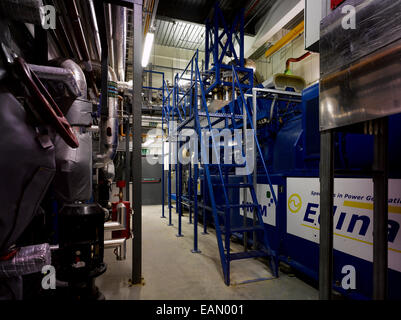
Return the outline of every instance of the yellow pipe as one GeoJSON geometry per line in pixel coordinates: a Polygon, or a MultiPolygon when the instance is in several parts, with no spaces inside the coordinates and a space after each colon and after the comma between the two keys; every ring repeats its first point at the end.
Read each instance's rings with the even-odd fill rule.
{"type": "Polygon", "coordinates": [[[293,40],[304,31],[304,21],[303,21],[292,30],[278,41],[270,48],[266,51],[265,56],[267,58],[293,40]]]}

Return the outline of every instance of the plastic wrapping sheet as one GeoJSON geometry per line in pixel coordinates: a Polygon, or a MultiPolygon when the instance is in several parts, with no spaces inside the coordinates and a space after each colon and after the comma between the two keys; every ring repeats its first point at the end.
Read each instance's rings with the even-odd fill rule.
{"type": "Polygon", "coordinates": [[[55,181],[54,186],[57,197],[65,202],[70,203],[77,201],[88,201],[92,194],[92,138],[89,132],[74,132],[79,142],[79,147],[74,149],[70,147],[60,138],[56,141],[56,154],[57,172],[55,176],[55,181]]]}
{"type": "Polygon", "coordinates": [[[348,0],[322,21],[321,28],[320,53],[321,65],[320,98],[320,129],[325,130],[374,119],[401,112],[401,0],[348,0]],[[346,15],[342,13],[342,8],[346,5],[353,5],[356,9],[356,29],[344,29],[342,23],[346,15]]]}
{"type": "Polygon", "coordinates": [[[321,29],[320,50],[321,72],[323,78],[328,75],[346,68],[350,65],[363,57],[368,55],[388,45],[401,38],[401,0],[347,0],[338,8],[322,20],[321,29]],[[342,8],[347,5],[355,6],[356,12],[355,20],[356,24],[356,29],[343,29],[343,19],[347,20],[346,14],[342,14],[342,8]]]}
{"type": "Polygon", "coordinates": [[[51,265],[51,256],[49,244],[45,243],[45,244],[36,245],[24,247],[20,248],[15,256],[10,260],[4,261],[0,261],[0,278],[12,278],[30,274],[40,272],[45,265],[51,265]]]}
{"type": "Polygon", "coordinates": [[[7,251],[10,246],[14,244],[29,224],[36,213],[46,191],[55,174],[55,149],[53,145],[54,134],[49,126],[46,131],[51,135],[40,135],[41,139],[38,139],[38,132],[31,126],[26,123],[26,111],[15,97],[3,87],[0,87],[0,147],[1,151],[0,162],[0,202],[2,206],[0,212],[0,255],[7,251]]]}

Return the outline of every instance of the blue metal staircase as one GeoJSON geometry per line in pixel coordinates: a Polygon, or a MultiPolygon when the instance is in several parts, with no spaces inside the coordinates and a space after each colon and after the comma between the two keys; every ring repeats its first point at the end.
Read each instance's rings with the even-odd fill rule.
{"type": "MultiPolygon", "coordinates": [[[[230,285],[230,262],[236,260],[270,256],[274,255],[270,247],[266,229],[263,222],[261,210],[256,194],[252,172],[250,172],[249,167],[247,163],[241,164],[224,164],[220,162],[215,164],[203,163],[212,207],[212,212],[223,272],[226,285],[230,285]],[[254,242],[253,249],[248,251],[246,245],[244,252],[231,253],[230,243],[231,235],[239,233],[245,234],[250,233],[254,234],[254,242]],[[232,228],[230,219],[233,210],[237,209],[246,211],[248,208],[252,209],[256,215],[252,226],[245,225],[241,227],[232,228]],[[249,190],[252,199],[252,203],[232,204],[227,193],[229,188],[244,189],[249,190]],[[223,191],[224,199],[223,204],[217,205],[215,198],[215,188],[217,187],[223,191]],[[243,176],[236,175],[235,169],[245,167],[247,170],[247,174],[243,176]],[[218,172],[219,183],[215,184],[212,180],[211,169],[218,172]],[[255,233],[262,233],[263,243],[257,245],[255,233]],[[243,183],[229,183],[229,179],[239,180],[243,180],[243,183]]],[[[233,100],[231,104],[231,114],[227,115],[224,121],[225,125],[224,129],[238,129],[237,118],[243,118],[246,113],[248,120],[252,118],[235,69],[233,65],[232,70],[232,93],[238,88],[240,92],[241,99],[233,100]],[[234,109],[236,102],[240,108],[235,109],[242,110],[241,114],[235,114],[234,109]]],[[[201,93],[201,105],[200,110],[203,111],[207,119],[207,127],[211,135],[212,141],[211,146],[217,158],[221,159],[221,151],[217,146],[216,138],[219,138],[213,133],[217,130],[213,126],[206,102],[205,89],[197,63],[195,63],[196,69],[196,77],[201,93]]],[[[195,112],[195,128],[201,138],[199,133],[201,130],[199,112],[195,112]]],[[[248,122],[254,133],[255,145],[261,154],[260,147],[251,121],[248,122]]],[[[277,277],[277,265],[272,257],[271,264],[273,274],[277,277]]],[[[210,146],[201,140],[201,152],[206,152],[205,148],[210,146]]],[[[270,188],[275,202],[277,202],[273,188],[270,182],[270,188]]],[[[266,175],[270,181],[269,175],[264,161],[262,160],[266,175]]],[[[242,156],[245,157],[245,150],[242,146],[242,156]]],[[[194,109],[197,110],[196,104],[194,109]]]]}
{"type": "MultiPolygon", "coordinates": [[[[201,149],[190,173],[193,185],[186,200],[190,207],[191,218],[194,214],[194,252],[199,252],[197,228],[198,216],[198,205],[203,208],[204,228],[206,232],[206,211],[210,211],[213,219],[225,284],[230,286],[230,261],[262,257],[270,257],[270,263],[273,275],[278,276],[276,255],[270,247],[267,232],[263,222],[261,209],[256,195],[257,181],[256,159],[252,165],[246,161],[229,163],[203,161],[202,157],[211,149],[215,159],[222,159],[223,150],[218,142],[224,129],[232,133],[236,130],[251,130],[254,146],[254,155],[258,154],[263,167],[263,173],[267,178],[274,201],[277,205],[277,200],[261,150],[252,121],[252,100],[245,98],[244,91],[253,89],[253,70],[244,67],[243,42],[244,38],[243,25],[243,12],[235,18],[232,26],[228,27],[217,4],[214,13],[214,24],[206,23],[206,54],[205,71],[199,69],[199,55],[198,50],[180,76],[176,75],[174,82],[174,89],[168,92],[163,115],[170,121],[178,121],[177,131],[190,127],[194,129],[199,140],[201,149]],[[207,98],[215,89],[231,87],[231,102],[227,102],[228,106],[216,112],[209,112],[207,98]],[[209,203],[198,204],[197,185],[200,171],[204,173],[204,191],[207,191],[209,203]],[[251,198],[249,202],[233,203],[229,193],[234,190],[250,194],[251,198]],[[244,252],[231,252],[231,236],[243,237],[244,243],[244,252]],[[240,211],[244,212],[243,224],[239,226],[232,223],[232,216],[240,211]],[[223,64],[223,57],[235,58],[232,65],[223,64]],[[253,212],[253,222],[248,226],[247,211],[253,212]],[[253,234],[253,244],[250,250],[248,243],[248,234],[253,234]],[[212,142],[201,134],[203,130],[208,131],[212,142]],[[184,89],[178,84],[185,79],[189,84],[184,89]],[[234,44],[235,40],[239,43],[240,51],[237,55],[234,44]],[[211,54],[214,61],[210,69],[208,65],[212,63],[211,54]],[[224,46],[220,41],[226,38],[224,46]],[[257,244],[257,238],[262,239],[257,244]]],[[[182,236],[181,229],[182,207],[182,164],[176,164],[177,185],[176,208],[178,215],[178,236],[182,236]]],[[[240,147],[242,160],[246,157],[245,135],[240,147]]],[[[171,226],[171,196],[169,192],[169,222],[171,226]]],[[[171,164],[169,164],[169,191],[171,188],[171,164]]]]}

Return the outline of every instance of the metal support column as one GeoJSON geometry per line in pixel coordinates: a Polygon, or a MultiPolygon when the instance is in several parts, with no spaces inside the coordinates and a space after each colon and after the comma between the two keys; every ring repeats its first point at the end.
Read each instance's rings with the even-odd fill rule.
{"type": "Polygon", "coordinates": [[[321,132],[321,142],[320,175],[320,245],[319,268],[319,298],[322,300],[330,300],[332,296],[333,255],[333,204],[334,182],[334,147],[333,140],[334,132],[330,130],[321,132]]]}
{"type": "MultiPolygon", "coordinates": [[[[162,214],[161,218],[166,218],[165,215],[165,146],[164,135],[165,137],[164,130],[164,116],[165,112],[164,109],[163,109],[162,114],[162,160],[161,158],[162,164],[161,168],[162,172],[161,178],[162,180],[162,214]]],[[[164,108],[164,89],[163,91],[163,108],[164,108]]],[[[164,82],[163,84],[163,90],[164,88],[164,82]]]]}
{"type": "MultiPolygon", "coordinates": [[[[178,187],[176,191],[176,206],[178,209],[178,232],[177,237],[183,237],[182,230],[182,216],[183,212],[182,199],[182,168],[183,166],[178,156],[178,151],[177,154],[177,168],[178,172],[176,174],[176,179],[178,182],[178,187]]],[[[181,142],[179,141],[177,145],[177,151],[180,150],[181,146],[181,142]]]]}
{"type": "Polygon", "coordinates": [[[201,253],[201,252],[198,248],[198,192],[197,188],[198,184],[199,172],[198,164],[195,164],[194,167],[193,189],[194,190],[193,194],[194,194],[194,241],[194,247],[192,251],[194,253],[201,253]]]}
{"type": "Polygon", "coordinates": [[[203,169],[203,178],[202,191],[202,195],[203,213],[203,219],[204,229],[202,234],[205,235],[207,235],[208,234],[207,229],[207,213],[208,215],[206,208],[207,201],[206,188],[207,187],[206,184],[207,183],[206,176],[206,171],[207,170],[203,169]]]}
{"type": "MultiPolygon", "coordinates": [[[[125,193],[125,199],[126,201],[130,201],[130,192],[131,172],[131,161],[130,140],[130,131],[131,133],[130,126],[131,126],[129,117],[125,121],[126,125],[125,148],[126,148],[125,153],[125,180],[126,184],[125,193]]],[[[129,113],[127,109],[127,114],[129,113]]]]}
{"type": "MultiPolygon", "coordinates": [[[[253,172],[253,184],[256,195],[257,196],[258,196],[257,173],[257,150],[256,146],[257,134],[257,100],[256,98],[257,94],[256,92],[253,94],[252,101],[253,108],[252,113],[252,117],[253,127],[255,131],[253,137],[254,135],[253,156],[253,162],[254,160],[253,167],[254,171],[253,172]]],[[[257,248],[257,240],[256,233],[254,230],[252,237],[253,249],[256,250],[257,248]]],[[[254,228],[256,226],[257,212],[258,208],[253,208],[253,224],[254,228]]],[[[243,63],[243,49],[241,49],[241,63],[243,63]]],[[[243,34],[241,32],[242,38],[241,40],[243,44],[243,34]]],[[[243,14],[242,16],[242,27],[243,25],[243,14]]],[[[272,104],[271,108],[275,107],[272,104]]],[[[258,202],[260,201],[258,198],[258,202]]]]}
{"type": "Polygon", "coordinates": [[[373,168],[374,174],[373,178],[374,186],[374,208],[373,219],[374,223],[373,238],[373,300],[383,300],[387,298],[388,290],[388,202],[388,117],[374,121],[374,161],[373,168]]]}
{"type": "Polygon", "coordinates": [[[133,186],[132,188],[133,210],[133,232],[132,255],[132,278],[131,280],[133,284],[140,284],[142,280],[142,192],[141,188],[142,172],[142,165],[141,148],[142,144],[141,129],[142,101],[141,93],[142,89],[142,68],[141,64],[142,50],[142,39],[143,35],[142,28],[142,0],[134,0],[133,9],[133,55],[132,60],[133,70],[133,104],[132,108],[133,120],[133,142],[132,165],[133,186]]]}
{"type": "Polygon", "coordinates": [[[189,207],[188,205],[189,211],[189,224],[192,224],[192,193],[193,195],[192,188],[192,184],[193,180],[192,173],[192,166],[190,162],[189,167],[189,180],[188,189],[189,207]]]}
{"type": "Polygon", "coordinates": [[[170,127],[169,130],[169,137],[168,135],[169,143],[169,163],[168,168],[169,166],[168,175],[168,205],[169,213],[168,211],[169,217],[169,222],[168,226],[173,226],[172,221],[172,205],[171,188],[172,168],[171,162],[172,160],[172,153],[171,144],[170,127]]]}

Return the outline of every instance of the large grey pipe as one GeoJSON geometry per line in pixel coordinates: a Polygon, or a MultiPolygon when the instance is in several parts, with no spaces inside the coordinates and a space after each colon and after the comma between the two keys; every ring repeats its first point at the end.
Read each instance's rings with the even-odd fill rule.
{"type": "Polygon", "coordinates": [[[117,150],[118,144],[118,112],[117,114],[118,106],[117,83],[117,78],[115,73],[113,69],[109,66],[108,75],[108,113],[107,117],[102,117],[100,123],[100,152],[95,155],[95,162],[94,166],[97,168],[105,167],[108,163],[114,159],[117,150]]]}
{"type": "Polygon", "coordinates": [[[106,24],[106,29],[108,41],[109,57],[109,64],[113,70],[115,70],[115,66],[114,64],[115,60],[114,55],[115,55],[114,48],[114,38],[113,17],[113,13],[111,4],[107,4],[105,8],[105,14],[107,23],[106,24]]]}
{"type": "Polygon", "coordinates": [[[126,42],[126,31],[127,19],[126,8],[117,6],[114,6],[113,15],[113,27],[112,25],[113,33],[113,37],[114,57],[115,61],[114,66],[117,73],[117,77],[119,81],[125,81],[125,64],[126,42]]]}

